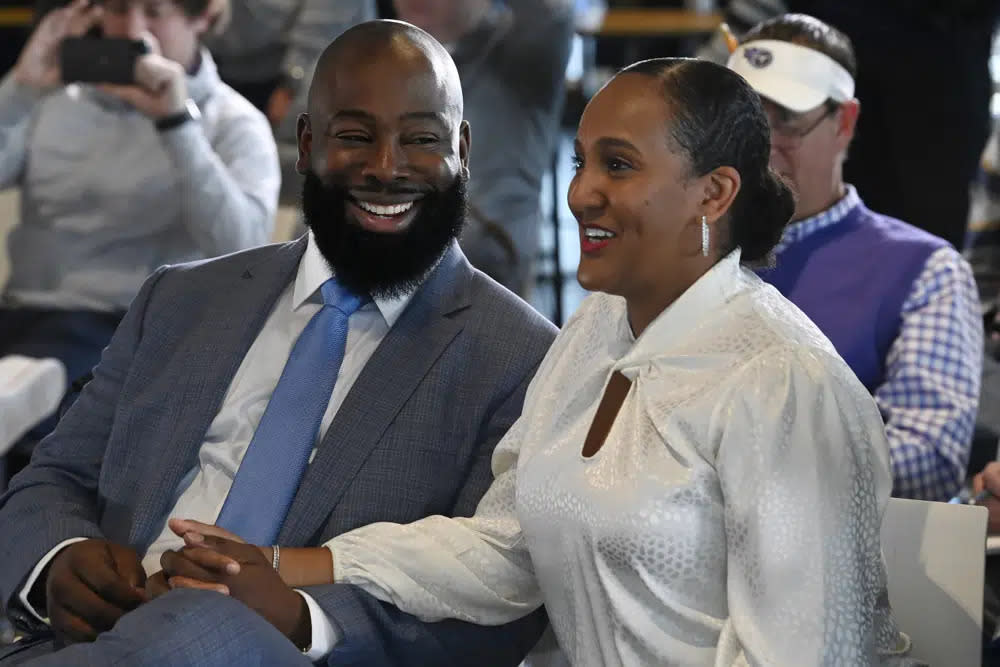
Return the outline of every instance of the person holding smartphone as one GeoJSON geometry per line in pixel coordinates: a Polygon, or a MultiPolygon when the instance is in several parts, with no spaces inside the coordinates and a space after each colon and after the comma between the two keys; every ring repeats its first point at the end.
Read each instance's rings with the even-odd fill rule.
{"type": "MultiPolygon", "coordinates": [[[[86,374],[95,364],[144,278],[161,265],[216,256],[263,244],[271,238],[280,180],[276,147],[266,118],[220,79],[201,38],[225,24],[228,0],[111,0],[98,4],[80,0],[44,15],[13,68],[0,83],[0,189],[21,186],[20,223],[9,236],[10,279],[0,298],[0,356],[14,354],[61,359],[71,380],[86,374]],[[123,39],[146,43],[144,55],[120,49],[123,39]],[[107,73],[132,74],[132,81],[125,83],[107,73]],[[78,40],[98,27],[101,37],[78,40]]],[[[21,451],[53,427],[44,423],[21,446],[21,451]]]]}

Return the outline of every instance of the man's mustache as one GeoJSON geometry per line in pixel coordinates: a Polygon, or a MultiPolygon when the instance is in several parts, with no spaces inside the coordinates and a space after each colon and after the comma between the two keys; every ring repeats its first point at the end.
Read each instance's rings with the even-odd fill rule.
{"type": "Polygon", "coordinates": [[[422,187],[415,184],[400,181],[384,182],[374,177],[368,177],[363,184],[342,186],[333,186],[337,189],[341,189],[352,194],[389,195],[426,195],[434,191],[432,188],[422,187]]]}

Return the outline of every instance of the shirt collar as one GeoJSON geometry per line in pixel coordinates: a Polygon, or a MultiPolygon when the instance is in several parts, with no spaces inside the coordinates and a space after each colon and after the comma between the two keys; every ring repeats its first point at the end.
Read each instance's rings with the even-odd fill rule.
{"type": "MultiPolygon", "coordinates": [[[[634,375],[636,368],[660,356],[672,345],[689,335],[693,328],[705,320],[707,315],[717,309],[747,287],[742,277],[743,271],[740,261],[741,251],[737,248],[719,261],[651,322],[634,343],[631,349],[615,365],[628,377],[634,375]]],[[[626,323],[627,336],[631,341],[632,335],[626,323]]]]}
{"type": "MultiPolygon", "coordinates": [[[[316,244],[311,229],[308,233],[307,247],[300,262],[294,285],[292,308],[297,311],[306,302],[320,302],[319,290],[322,285],[334,274],[316,244]]],[[[376,307],[390,328],[395,324],[419,287],[401,296],[391,298],[377,297],[373,299],[374,307],[371,302],[364,304],[361,309],[376,307]]]]}
{"type": "Polygon", "coordinates": [[[203,106],[204,102],[211,97],[221,84],[221,80],[218,73],[217,67],[211,55],[207,49],[203,47],[200,50],[200,61],[195,71],[187,75],[188,95],[199,107],[203,106]]]}
{"type": "Polygon", "coordinates": [[[852,185],[846,184],[844,196],[829,208],[813,216],[788,225],[784,231],[781,240],[775,248],[774,253],[779,254],[787,247],[802,240],[812,234],[839,222],[848,216],[861,202],[856,190],[852,185]]]}

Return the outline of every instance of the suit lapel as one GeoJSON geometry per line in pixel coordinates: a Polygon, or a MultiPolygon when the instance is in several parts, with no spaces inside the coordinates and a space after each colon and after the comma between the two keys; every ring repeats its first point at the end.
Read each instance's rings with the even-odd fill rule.
{"type": "Polygon", "coordinates": [[[304,545],[318,530],[333,511],[357,473],[395,417],[447,347],[464,326],[460,317],[448,317],[468,306],[471,269],[457,245],[453,245],[413,298],[406,310],[377,348],[341,405],[300,485],[278,539],[279,544],[304,545]]]}
{"type": "Polygon", "coordinates": [[[176,405],[183,406],[183,418],[177,419],[168,440],[159,449],[160,464],[154,468],[163,472],[140,491],[145,497],[139,503],[129,542],[147,548],[162,527],[162,518],[169,511],[178,487],[185,474],[196,464],[198,453],[210,426],[217,415],[234,376],[279,297],[293,278],[307,243],[305,237],[297,241],[277,247],[270,257],[253,265],[236,266],[230,279],[205,288],[204,293],[218,295],[218,299],[199,310],[199,319],[190,337],[182,343],[187,349],[181,361],[183,367],[175,371],[184,375],[177,387],[176,405]]]}

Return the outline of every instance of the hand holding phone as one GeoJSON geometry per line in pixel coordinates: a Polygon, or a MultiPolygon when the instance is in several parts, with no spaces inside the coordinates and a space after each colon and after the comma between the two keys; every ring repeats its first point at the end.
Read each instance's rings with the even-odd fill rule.
{"type": "Polygon", "coordinates": [[[92,4],[87,0],[75,0],[72,4],[52,11],[43,18],[23,49],[13,70],[14,79],[20,84],[42,90],[53,88],[62,83],[60,56],[60,46],[67,37],[81,37],[99,22],[102,15],[101,6],[92,4]]]}
{"type": "Polygon", "coordinates": [[[135,67],[135,85],[101,85],[100,89],[125,101],[154,120],[165,118],[183,112],[186,108],[187,96],[187,76],[183,67],[178,63],[152,52],[137,59],[135,67]]]}
{"type": "Polygon", "coordinates": [[[150,50],[144,41],[115,38],[69,37],[62,41],[60,48],[60,68],[63,82],[109,83],[123,85],[130,85],[135,83],[136,64],[140,56],[145,55],[150,50]]]}

